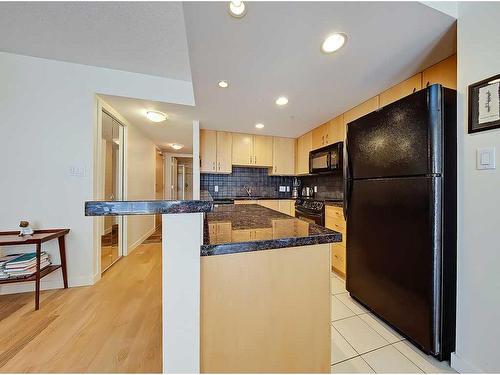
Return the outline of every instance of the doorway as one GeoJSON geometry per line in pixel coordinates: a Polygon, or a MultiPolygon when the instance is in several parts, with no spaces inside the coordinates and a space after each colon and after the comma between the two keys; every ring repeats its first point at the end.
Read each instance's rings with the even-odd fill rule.
{"type": "MultiPolygon", "coordinates": [[[[155,199],[160,200],[164,200],[164,162],[163,155],[161,151],[157,150],[156,152],[155,169],[155,199]]],[[[162,219],[162,215],[158,213],[155,217],[155,228],[158,229],[161,227],[162,219]]]]}
{"type": "Polygon", "coordinates": [[[171,178],[171,199],[186,200],[193,200],[193,187],[192,183],[193,179],[193,161],[192,157],[186,156],[180,157],[171,157],[171,168],[170,172],[171,178]]]}
{"type": "MultiPolygon", "coordinates": [[[[123,148],[124,130],[123,125],[107,112],[102,109],[101,149],[102,161],[103,164],[101,169],[103,174],[102,178],[103,184],[102,188],[104,200],[123,200],[123,148]]],[[[105,216],[103,221],[100,244],[101,252],[101,273],[113,265],[123,254],[123,218],[120,216],[105,216]]]]}

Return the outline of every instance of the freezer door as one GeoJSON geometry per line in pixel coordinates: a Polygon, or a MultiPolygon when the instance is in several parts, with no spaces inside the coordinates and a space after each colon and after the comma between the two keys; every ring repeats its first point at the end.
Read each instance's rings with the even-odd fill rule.
{"type": "Polygon", "coordinates": [[[441,180],[435,177],[421,177],[351,181],[347,219],[347,289],[351,295],[367,306],[380,317],[405,335],[426,352],[435,354],[439,351],[440,267],[440,202],[439,195],[441,180]]]}
{"type": "Polygon", "coordinates": [[[352,122],[347,125],[346,147],[348,163],[348,176],[355,179],[385,177],[410,176],[441,173],[441,97],[442,89],[440,85],[434,85],[428,88],[415,93],[352,122]]]}

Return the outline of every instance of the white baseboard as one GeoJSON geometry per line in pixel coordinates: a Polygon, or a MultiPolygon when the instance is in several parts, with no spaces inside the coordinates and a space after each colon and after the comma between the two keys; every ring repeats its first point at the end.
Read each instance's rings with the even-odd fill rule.
{"type": "Polygon", "coordinates": [[[454,352],[455,353],[451,353],[451,367],[454,369],[459,373],[483,373],[486,371],[483,371],[464,359],[460,357],[454,352]]]}
{"type": "MultiPolygon", "coordinates": [[[[35,286],[34,282],[23,282],[19,283],[5,284],[0,287],[0,295],[20,293],[28,292],[32,292],[35,290],[35,286]]],[[[41,290],[62,289],[63,287],[62,270],[58,270],[42,279],[40,283],[41,290]]],[[[68,278],[68,283],[69,287],[89,286],[94,284],[94,281],[92,277],[79,276],[79,277],[68,278]]]]}
{"type": "Polygon", "coordinates": [[[136,241],[133,244],[128,247],[127,251],[127,255],[128,255],[140,245],[150,236],[156,231],[156,227],[154,227],[149,230],[142,236],[136,241]]]}

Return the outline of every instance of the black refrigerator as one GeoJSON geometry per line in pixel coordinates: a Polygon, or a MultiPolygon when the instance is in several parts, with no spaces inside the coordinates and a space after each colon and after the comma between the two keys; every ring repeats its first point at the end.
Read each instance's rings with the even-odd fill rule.
{"type": "Polygon", "coordinates": [[[432,85],[354,121],[348,124],[345,148],[345,188],[344,214],[347,222],[346,287],[350,295],[424,351],[442,360],[448,359],[455,346],[456,256],[456,165],[457,161],[456,138],[456,92],[438,85],[432,85]]]}

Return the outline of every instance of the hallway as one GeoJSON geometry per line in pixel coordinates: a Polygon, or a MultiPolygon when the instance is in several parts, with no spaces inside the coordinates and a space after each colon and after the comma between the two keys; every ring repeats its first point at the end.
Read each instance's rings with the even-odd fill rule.
{"type": "Polygon", "coordinates": [[[40,311],[33,311],[33,293],[0,296],[0,372],[157,372],[161,372],[162,361],[161,330],[161,244],[142,244],[132,254],[119,260],[94,286],[42,292],[40,311]]]}

